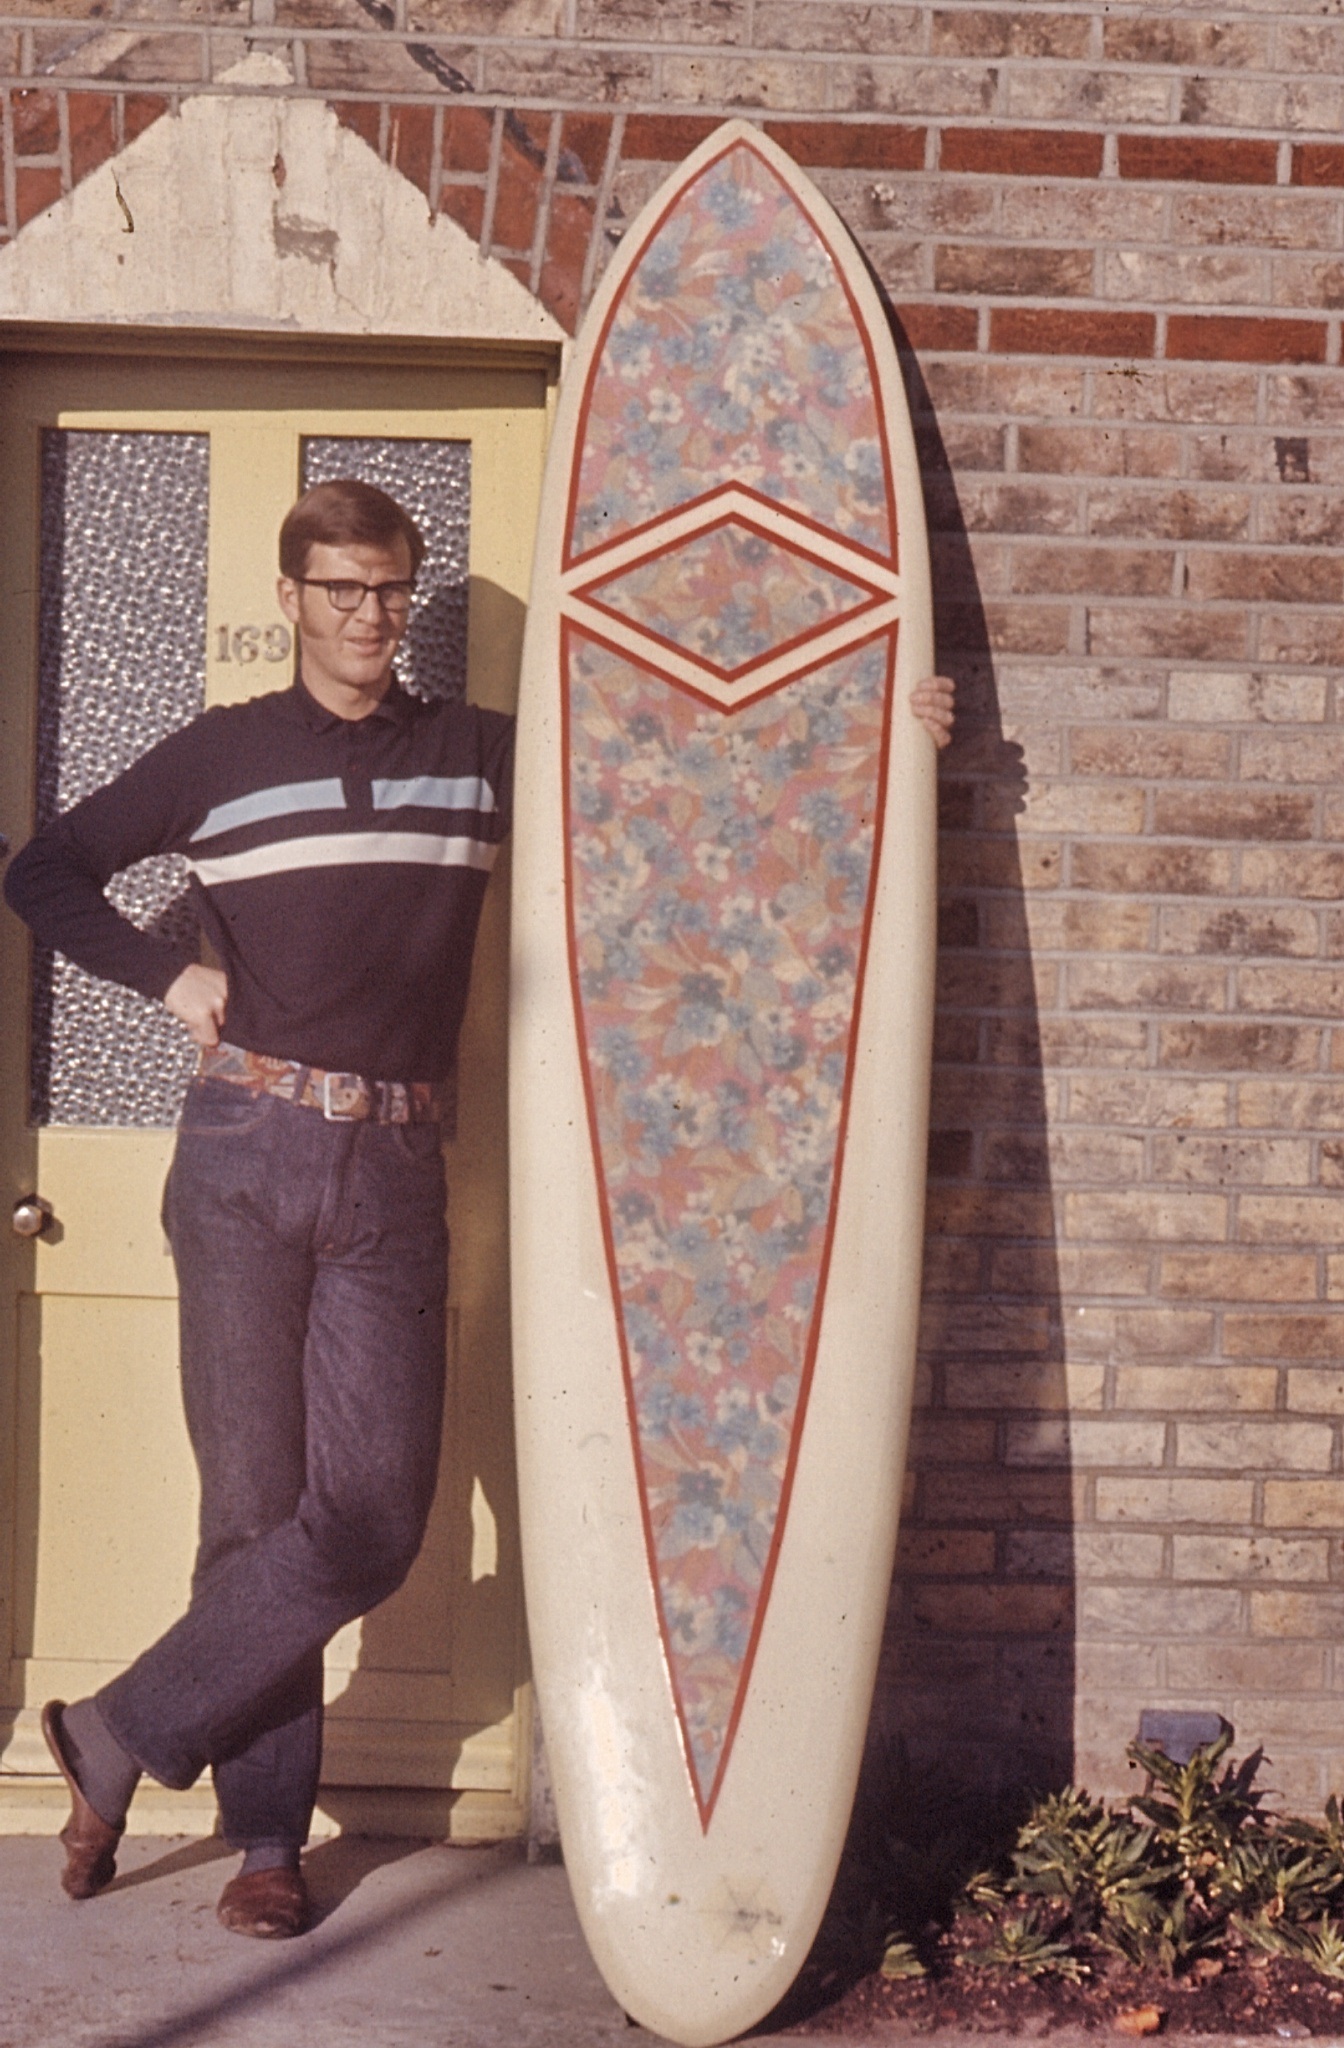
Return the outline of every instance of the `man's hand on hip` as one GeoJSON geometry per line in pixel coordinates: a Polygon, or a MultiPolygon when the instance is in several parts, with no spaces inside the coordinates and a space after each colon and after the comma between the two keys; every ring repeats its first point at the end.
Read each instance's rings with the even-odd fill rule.
{"type": "Polygon", "coordinates": [[[183,970],[166,991],[163,1000],[168,1011],[185,1025],[193,1041],[199,1046],[212,1047],[218,1044],[225,1017],[228,994],[227,978],[222,971],[193,963],[183,970]]]}

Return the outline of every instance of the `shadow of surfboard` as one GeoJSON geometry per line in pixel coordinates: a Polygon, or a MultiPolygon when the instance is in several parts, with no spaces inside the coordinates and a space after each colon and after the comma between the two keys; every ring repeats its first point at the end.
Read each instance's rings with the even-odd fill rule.
{"type": "Polygon", "coordinates": [[[834,2001],[879,1961],[891,1909],[909,1911],[911,1863],[932,1879],[930,1911],[956,1886],[956,1857],[1013,1825],[1017,1795],[1062,1787],[1072,1779],[1075,1672],[1073,1493],[1060,1291],[1049,1161],[1043,1040],[1032,969],[1024,867],[1014,826],[1029,787],[1022,747],[1004,736],[990,631],[949,451],[929,388],[888,295],[874,274],[898,346],[923,472],[933,578],[937,668],[957,681],[957,733],[940,763],[939,942],[920,1356],[896,1570],[854,1814],[828,1912],[794,1989],[758,2031],[794,2024],[834,2001]]]}
{"type": "Polygon", "coordinates": [[[902,1737],[915,1765],[931,1765],[967,1790],[1067,1784],[1072,1773],[1075,1658],[1072,1473],[1043,1060],[1026,906],[1028,876],[1014,826],[1028,791],[1023,750],[1004,736],[990,634],[948,451],[922,374],[895,322],[921,454],[930,525],[938,664],[958,681],[959,727],[941,767],[940,933],[920,1374],[902,1541],[874,1716],[874,1727],[902,1737]]]}

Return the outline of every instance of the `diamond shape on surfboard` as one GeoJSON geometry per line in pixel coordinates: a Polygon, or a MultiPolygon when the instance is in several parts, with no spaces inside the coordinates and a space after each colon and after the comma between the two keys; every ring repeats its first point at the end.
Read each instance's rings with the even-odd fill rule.
{"type": "Polygon", "coordinates": [[[791,537],[771,534],[734,511],[671,540],[657,541],[658,525],[649,538],[657,543],[629,564],[581,587],[581,595],[596,607],[639,628],[656,644],[650,651],[657,660],[658,643],[676,648],[719,678],[732,682],[781,654],[804,646],[829,628],[848,623],[880,601],[881,592],[868,581],[799,547],[791,537]]]}

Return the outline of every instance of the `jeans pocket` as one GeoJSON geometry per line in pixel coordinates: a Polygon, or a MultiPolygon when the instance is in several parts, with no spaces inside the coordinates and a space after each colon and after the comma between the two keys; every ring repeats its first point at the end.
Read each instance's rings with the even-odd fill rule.
{"type": "Polygon", "coordinates": [[[399,1157],[417,1163],[441,1162],[443,1154],[443,1131],[439,1123],[406,1123],[387,1126],[392,1134],[394,1148],[399,1157]]]}
{"type": "Polygon", "coordinates": [[[240,1136],[255,1131],[268,1121],[278,1105],[277,1098],[235,1084],[206,1077],[193,1080],[184,1099],[179,1128],[182,1134],[204,1137],[240,1136]]]}

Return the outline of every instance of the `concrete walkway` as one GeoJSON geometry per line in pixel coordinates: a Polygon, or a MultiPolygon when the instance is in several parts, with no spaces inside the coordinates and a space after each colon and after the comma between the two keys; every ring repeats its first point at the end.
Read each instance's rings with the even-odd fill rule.
{"type": "MultiPolygon", "coordinates": [[[[584,1946],[561,1867],[528,1865],[514,1847],[481,1850],[346,1837],[317,1845],[306,1860],[318,1920],[306,1937],[283,1944],[252,1943],[222,1930],[213,1905],[236,1862],[219,1842],[141,1838],[122,1845],[120,1876],[100,1898],[73,1906],[57,1890],[60,1846],[50,1839],[0,1838],[0,2048],[544,2048],[651,2048],[657,2038],[628,2022],[602,1984],[584,1946]]],[[[1050,2048],[1094,2048],[1108,2037],[1070,2032],[1050,2036],[1050,2048]]],[[[939,2035],[936,2048],[996,2048],[992,2037],[939,2035]]],[[[856,2048],[853,2039],[830,2035],[815,2048],[856,2048]]],[[[1206,2036],[1198,2048],[1221,2048],[1218,2039],[1206,2036]]],[[[886,2032],[881,2048],[894,2048],[898,2037],[886,2032]]]]}
{"type": "Polygon", "coordinates": [[[51,1839],[0,1837],[0,2048],[277,2048],[553,2048],[636,2048],[657,2039],[629,2022],[604,1987],[584,1945],[562,1867],[527,1864],[516,1847],[478,1849],[351,1837],[320,1843],[305,1858],[317,1924],[298,1941],[270,1944],[230,1936],[215,1920],[214,1902],[238,1861],[216,1840],[141,1838],[123,1843],[116,1882],[95,1900],[72,1905],[56,1887],[62,1852],[51,1839]]]}
{"type": "Polygon", "coordinates": [[[230,1935],[215,1921],[214,1902],[237,1862],[219,1842],[143,1838],[124,1843],[114,1886],[92,1901],[71,1905],[56,1888],[62,1851],[52,1840],[0,1838],[0,2048],[384,2048],[603,2048],[653,2039],[625,2022],[590,1961],[575,1919],[562,1868],[527,1865],[515,1849],[472,1850],[346,1837],[317,1845],[306,1861],[318,1919],[308,1935],[288,1943],[262,1943],[230,1935]]]}

